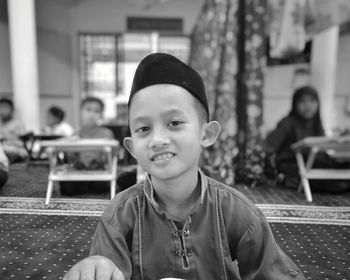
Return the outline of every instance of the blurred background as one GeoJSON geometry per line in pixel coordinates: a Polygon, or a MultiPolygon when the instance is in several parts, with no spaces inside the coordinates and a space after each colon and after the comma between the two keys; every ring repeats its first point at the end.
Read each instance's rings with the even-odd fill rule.
{"type": "Polygon", "coordinates": [[[96,96],[103,100],[106,107],[104,118],[105,124],[127,126],[127,100],[136,66],[143,57],[152,52],[165,52],[173,54],[197,69],[204,78],[210,103],[212,118],[218,119],[223,124],[223,132],[217,145],[204,155],[228,183],[232,183],[234,176],[231,163],[237,158],[253,169],[261,140],[290,109],[292,92],[301,85],[311,84],[319,91],[322,117],[327,134],[330,135],[350,127],[350,0],[263,0],[259,1],[229,0],[10,0],[0,0],[0,97],[8,97],[14,101],[16,114],[24,123],[27,130],[38,131],[45,125],[46,113],[50,106],[57,105],[66,111],[66,120],[75,127],[79,127],[79,103],[85,96],[96,96]]]}

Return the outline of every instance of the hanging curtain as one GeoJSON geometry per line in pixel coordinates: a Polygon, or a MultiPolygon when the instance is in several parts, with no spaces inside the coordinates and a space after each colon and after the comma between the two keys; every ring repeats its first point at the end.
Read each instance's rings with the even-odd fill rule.
{"type": "Polygon", "coordinates": [[[350,0],[331,0],[333,1],[325,0],[306,0],[305,26],[305,29],[307,38],[312,38],[316,34],[335,25],[339,25],[346,22],[350,22],[350,0]]]}
{"type": "Polygon", "coordinates": [[[332,26],[341,24],[350,21],[350,0],[306,0],[268,0],[269,12],[269,29],[270,57],[284,58],[303,51],[305,46],[305,42],[324,30],[332,26]]]}
{"type": "Polygon", "coordinates": [[[303,51],[305,46],[305,22],[306,0],[269,0],[269,14],[270,18],[269,31],[270,55],[271,57],[278,58],[287,57],[303,51]]]}
{"type": "Polygon", "coordinates": [[[234,183],[234,175],[233,160],[238,153],[235,139],[237,130],[236,125],[235,100],[236,96],[234,77],[237,71],[236,46],[236,40],[237,26],[236,22],[237,0],[206,0],[193,32],[192,41],[192,48],[190,58],[190,65],[196,69],[202,76],[205,83],[211,114],[211,119],[219,121],[222,127],[221,135],[213,147],[205,150],[204,149],[202,167],[210,172],[211,175],[230,185],[234,183]]]}
{"type": "Polygon", "coordinates": [[[261,143],[261,129],[263,118],[263,97],[264,71],[266,67],[266,40],[267,18],[267,0],[253,1],[255,0],[244,0],[245,8],[245,24],[244,28],[245,40],[245,58],[244,73],[246,89],[246,129],[245,133],[246,137],[244,165],[236,167],[245,172],[240,179],[237,173],[236,181],[242,181],[251,185],[254,185],[262,179],[263,169],[263,164],[264,156],[261,143]]]}

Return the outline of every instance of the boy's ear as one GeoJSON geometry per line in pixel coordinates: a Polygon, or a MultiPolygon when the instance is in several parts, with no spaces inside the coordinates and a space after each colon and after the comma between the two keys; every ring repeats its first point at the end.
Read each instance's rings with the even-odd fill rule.
{"type": "Polygon", "coordinates": [[[201,144],[203,148],[206,148],[214,144],[216,141],[220,133],[221,129],[221,128],[220,124],[216,121],[212,121],[207,123],[203,125],[201,144]]]}
{"type": "Polygon", "coordinates": [[[131,155],[135,158],[132,139],[131,137],[125,137],[123,141],[123,144],[124,146],[131,155]]]}

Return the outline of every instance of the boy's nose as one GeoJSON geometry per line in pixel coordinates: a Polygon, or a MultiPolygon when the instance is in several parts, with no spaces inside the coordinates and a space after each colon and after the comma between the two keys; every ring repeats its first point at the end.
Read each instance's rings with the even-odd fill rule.
{"type": "Polygon", "coordinates": [[[166,133],[161,129],[154,129],[153,132],[152,137],[150,143],[150,147],[154,149],[155,148],[157,148],[165,146],[169,144],[169,139],[166,133]]]}

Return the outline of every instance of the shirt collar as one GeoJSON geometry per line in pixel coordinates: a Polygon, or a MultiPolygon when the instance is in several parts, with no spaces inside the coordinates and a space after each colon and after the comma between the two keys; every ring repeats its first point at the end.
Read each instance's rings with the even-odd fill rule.
{"type": "MultiPolygon", "coordinates": [[[[155,193],[154,188],[152,183],[151,178],[149,174],[147,174],[144,183],[144,192],[147,198],[152,205],[157,209],[159,209],[159,204],[156,200],[155,197],[155,193]]],[[[203,172],[202,173],[201,169],[198,169],[200,184],[201,193],[199,202],[202,204],[204,199],[204,197],[207,187],[208,181],[207,183],[207,178],[203,172]]]]}

